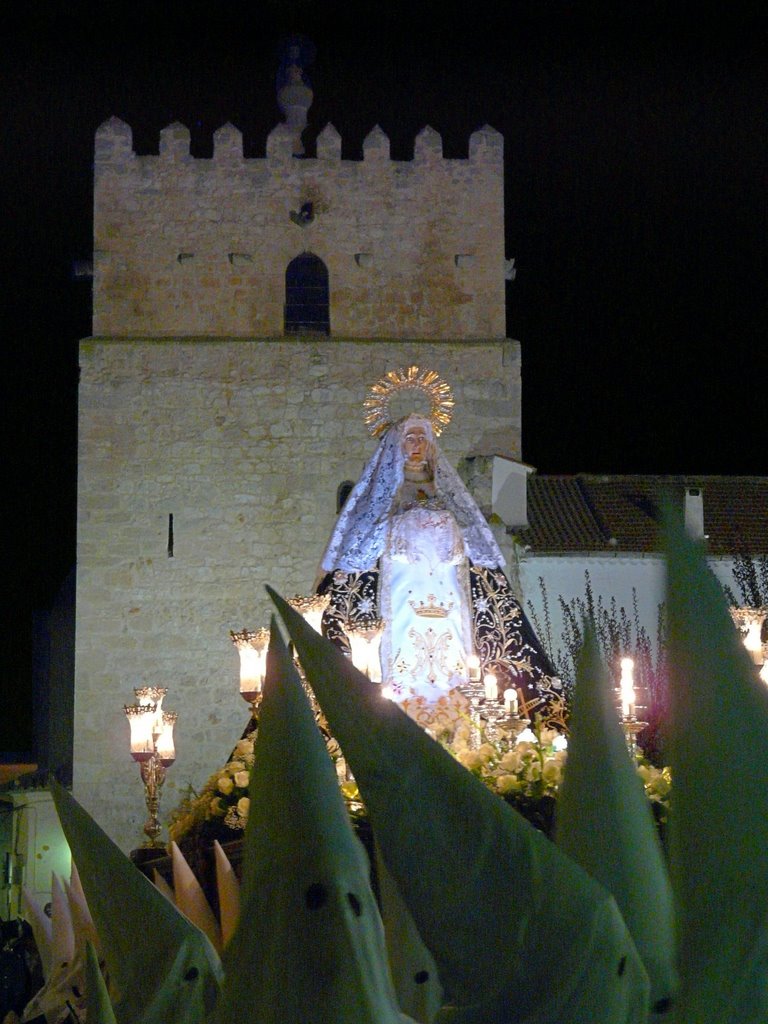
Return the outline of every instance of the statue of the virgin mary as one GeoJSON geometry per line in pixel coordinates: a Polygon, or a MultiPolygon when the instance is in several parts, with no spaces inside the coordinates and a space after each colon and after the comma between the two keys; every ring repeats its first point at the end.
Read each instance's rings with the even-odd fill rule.
{"type": "Polygon", "coordinates": [[[529,714],[557,695],[552,670],[503,572],[504,557],[480,509],[436,443],[436,436],[449,419],[453,403],[449,387],[433,372],[412,367],[391,373],[370,390],[368,428],[382,439],[344,504],[321,561],[322,581],[318,590],[331,594],[323,620],[323,632],[349,652],[349,636],[381,623],[380,660],[382,683],[390,697],[404,704],[434,704],[468,683],[470,656],[478,657],[482,672],[494,672],[501,692],[512,687],[529,714]],[[433,404],[429,415],[410,414],[393,423],[389,418],[389,400],[396,391],[410,388],[427,395],[433,404]]]}

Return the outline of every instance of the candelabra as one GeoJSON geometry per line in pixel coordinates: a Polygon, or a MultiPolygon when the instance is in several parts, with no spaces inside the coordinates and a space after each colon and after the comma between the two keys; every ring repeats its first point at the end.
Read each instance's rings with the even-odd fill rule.
{"type": "Polygon", "coordinates": [[[161,826],[158,818],[161,793],[167,769],[175,760],[173,730],[178,717],[177,713],[162,711],[162,703],[168,689],[157,687],[144,687],[134,689],[136,704],[123,706],[130,726],[130,750],[132,758],[139,764],[148,815],[143,831],[147,837],[143,845],[144,850],[162,848],[159,838],[161,826]]]}
{"type": "Polygon", "coordinates": [[[318,633],[322,633],[322,617],[330,601],[330,593],[325,594],[314,594],[307,596],[296,595],[288,600],[288,604],[318,633]]]}
{"type": "Polygon", "coordinates": [[[270,634],[266,627],[253,631],[244,629],[240,632],[230,631],[230,636],[240,656],[240,694],[251,706],[253,718],[257,718],[262,696],[262,690],[266,672],[266,660],[270,634]]]}
{"type": "Polygon", "coordinates": [[[478,662],[468,660],[468,682],[460,687],[470,703],[470,717],[477,733],[486,732],[493,741],[501,735],[505,735],[511,739],[512,746],[520,735],[530,724],[530,719],[520,712],[520,700],[517,688],[510,684],[501,692],[496,674],[490,670],[482,674],[478,662]]]}
{"type": "Polygon", "coordinates": [[[637,735],[648,726],[648,722],[638,720],[637,713],[636,694],[634,684],[634,662],[632,658],[624,657],[621,661],[621,674],[619,688],[621,707],[621,722],[630,754],[634,756],[637,751],[637,735]]]}
{"type": "Polygon", "coordinates": [[[385,621],[381,619],[373,619],[367,622],[345,625],[345,632],[349,640],[352,660],[355,667],[369,678],[372,682],[381,683],[382,679],[381,665],[379,653],[380,643],[385,621]]]}

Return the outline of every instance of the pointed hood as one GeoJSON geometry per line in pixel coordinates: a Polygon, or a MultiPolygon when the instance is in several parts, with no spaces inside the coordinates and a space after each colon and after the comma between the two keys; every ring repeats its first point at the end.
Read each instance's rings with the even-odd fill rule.
{"type": "Polygon", "coordinates": [[[63,964],[71,963],[75,955],[75,938],[69,901],[61,881],[57,875],[53,874],[51,881],[52,963],[55,970],[63,964]]]}
{"type": "Polygon", "coordinates": [[[359,784],[384,859],[427,947],[435,958],[447,996],[459,1007],[475,1007],[473,1018],[490,1022],[521,1019],[527,1024],[646,1021],[648,979],[611,895],[460,765],[362,675],[332,644],[317,636],[289,606],[270,589],[271,596],[286,623],[308,677],[359,784]]]}
{"type": "Polygon", "coordinates": [[[88,1024],[117,1024],[114,1012],[108,993],[106,983],[101,971],[96,950],[91,942],[87,940],[86,949],[86,968],[85,972],[87,1003],[87,1014],[88,1024]]]}
{"type": "Polygon", "coordinates": [[[70,794],[54,783],[51,788],[63,830],[78,868],[84,890],[101,942],[113,989],[115,1016],[120,1024],[197,1024],[213,1006],[221,975],[220,961],[206,937],[169,903],[99,827],[70,794]]]}
{"type": "Polygon", "coordinates": [[[152,875],[152,879],[153,883],[160,893],[175,907],[176,903],[175,897],[173,889],[166,880],[164,876],[155,868],[153,868],[152,875]]]}
{"type": "Polygon", "coordinates": [[[71,862],[70,880],[66,889],[72,922],[76,949],[82,960],[85,961],[85,941],[92,941],[98,953],[99,948],[96,930],[85,897],[75,863],[71,862]]]}
{"type": "Polygon", "coordinates": [[[673,806],[670,818],[670,859],[679,928],[681,988],[678,999],[679,1018],[706,1024],[749,1024],[768,1019],[768,988],[764,982],[768,948],[768,690],[757,675],[731,621],[720,587],[706,566],[702,551],[668,512],[666,528],[668,568],[669,659],[671,708],[670,749],[673,784],[673,806]]]}
{"type": "Polygon", "coordinates": [[[226,982],[215,1021],[251,1020],[270,1024],[399,1024],[400,1018],[386,964],[382,926],[370,885],[367,857],[351,829],[334,770],[293,664],[273,622],[250,788],[250,812],[246,831],[240,917],[237,931],[225,954],[226,982]]]}
{"type": "Polygon", "coordinates": [[[593,630],[587,630],[584,649],[577,664],[577,683],[574,697],[566,769],[557,804],[556,844],[614,896],[648,973],[651,985],[650,1005],[660,1009],[670,1006],[675,987],[674,923],[671,887],[656,827],[641,781],[630,756],[614,703],[610,682],[602,666],[593,630]]]}
{"type": "Polygon", "coordinates": [[[41,965],[44,981],[48,981],[51,975],[52,959],[52,923],[37,900],[26,886],[22,886],[22,905],[23,915],[30,924],[37,949],[40,956],[41,965]]]}
{"type": "Polygon", "coordinates": [[[217,921],[199,882],[189,866],[177,844],[172,841],[171,848],[173,879],[173,890],[176,907],[206,935],[215,949],[220,953],[222,946],[221,932],[217,921]]]}
{"type": "Polygon", "coordinates": [[[421,1024],[431,1024],[443,1004],[443,993],[436,964],[431,954],[422,941],[412,917],[382,859],[377,849],[376,854],[376,875],[389,964],[399,1006],[406,1013],[421,1024]]]}
{"type": "Polygon", "coordinates": [[[239,916],[240,900],[240,886],[236,875],[223,849],[218,841],[214,841],[214,848],[216,879],[219,907],[220,926],[223,946],[227,945],[235,933],[239,916]]]}

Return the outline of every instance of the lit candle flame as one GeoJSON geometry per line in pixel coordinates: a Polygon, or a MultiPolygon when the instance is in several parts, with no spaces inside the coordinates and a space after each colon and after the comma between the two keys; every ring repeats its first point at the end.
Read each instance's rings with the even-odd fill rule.
{"type": "Polygon", "coordinates": [[[622,709],[622,718],[627,719],[634,718],[636,697],[633,680],[634,662],[632,658],[626,657],[621,659],[620,693],[622,709]]]}
{"type": "Polygon", "coordinates": [[[487,700],[498,700],[498,689],[497,678],[494,673],[486,673],[484,677],[484,682],[485,696],[487,700]]]}

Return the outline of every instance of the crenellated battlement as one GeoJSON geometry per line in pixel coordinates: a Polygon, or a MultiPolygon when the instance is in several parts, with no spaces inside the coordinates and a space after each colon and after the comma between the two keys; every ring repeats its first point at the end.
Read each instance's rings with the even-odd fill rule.
{"type": "MultiPolygon", "coordinates": [[[[284,123],[278,123],[267,136],[266,158],[243,158],[242,132],[228,121],[213,134],[213,162],[242,159],[248,164],[271,159],[293,158],[294,131],[284,123]]],[[[111,117],[97,128],[95,153],[96,165],[120,163],[135,157],[130,126],[117,117],[111,117]]],[[[190,131],[185,125],[175,121],[159,132],[159,157],[143,156],[136,159],[173,161],[199,160],[210,165],[210,158],[193,158],[190,153],[190,131]]],[[[503,161],[503,136],[489,125],[484,125],[469,136],[469,163],[485,162],[498,167],[503,161]]],[[[413,161],[393,161],[394,165],[427,163],[439,158],[452,163],[467,161],[443,157],[442,136],[428,124],[415,136],[413,161]]],[[[390,160],[390,140],[380,126],[376,124],[363,141],[363,164],[390,160]]],[[[315,160],[341,160],[342,139],[334,125],[329,122],[317,136],[317,157],[306,161],[311,165],[315,160]]],[[[343,161],[359,165],[360,160],[343,161]]]]}
{"type": "Polygon", "coordinates": [[[306,253],[327,276],[329,333],[345,337],[494,338],[504,337],[503,138],[487,125],[470,135],[468,158],[444,158],[441,135],[428,125],[415,138],[412,160],[392,160],[389,138],[377,124],[363,140],[361,160],[342,159],[342,137],[330,123],[317,136],[316,157],[296,159],[297,129],[287,123],[278,124],[267,137],[265,157],[244,157],[242,133],[229,122],[214,132],[212,158],[191,156],[189,128],[176,122],[161,130],[157,155],[136,155],[130,126],[113,116],[97,129],[95,143],[94,280],[94,333],[109,336],[233,336],[274,337],[286,328],[286,277],[290,263],[306,253]]]}

